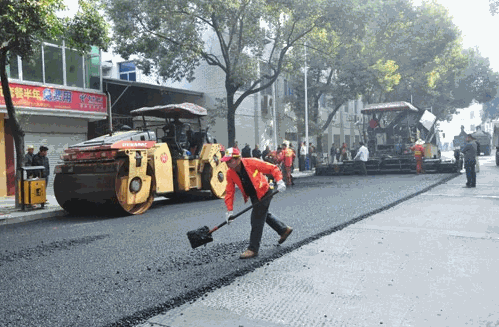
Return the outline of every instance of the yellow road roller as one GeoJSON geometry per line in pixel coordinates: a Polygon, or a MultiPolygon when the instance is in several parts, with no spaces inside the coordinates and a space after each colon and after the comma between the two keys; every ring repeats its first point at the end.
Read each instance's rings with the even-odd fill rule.
{"type": "Polygon", "coordinates": [[[221,161],[223,147],[208,134],[208,128],[201,129],[201,117],[207,115],[206,109],[191,103],[183,103],[140,108],[132,111],[132,115],[142,115],[144,124],[139,130],[123,130],[86,141],[69,147],[63,157],[63,163],[55,167],[54,192],[59,205],[71,214],[90,213],[99,214],[111,211],[115,214],[142,214],[150,208],[155,196],[173,197],[205,190],[217,198],[223,198],[225,194],[227,165],[221,161]],[[156,117],[150,119],[146,124],[146,117],[156,117]],[[155,118],[155,123],[149,122],[155,118]]]}

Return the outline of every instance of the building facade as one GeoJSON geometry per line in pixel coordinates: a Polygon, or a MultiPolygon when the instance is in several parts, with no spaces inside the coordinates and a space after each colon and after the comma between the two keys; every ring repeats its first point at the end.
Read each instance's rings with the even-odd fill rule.
{"type": "MultiPolygon", "coordinates": [[[[10,56],[7,70],[12,98],[18,120],[25,133],[25,149],[29,145],[33,145],[36,153],[41,145],[49,147],[48,156],[52,172],[48,182],[49,188],[53,181],[53,169],[68,146],[87,139],[88,123],[95,120],[104,119],[107,115],[107,97],[102,91],[102,82],[100,66],[100,50],[94,47],[91,52],[81,57],[76,51],[66,47],[64,41],[59,42],[44,42],[38,54],[28,60],[23,60],[17,56],[10,56]]],[[[7,122],[9,118],[7,114],[3,92],[0,95],[0,151],[0,176],[0,196],[14,195],[15,181],[15,151],[13,143],[13,137],[7,122]]]]}

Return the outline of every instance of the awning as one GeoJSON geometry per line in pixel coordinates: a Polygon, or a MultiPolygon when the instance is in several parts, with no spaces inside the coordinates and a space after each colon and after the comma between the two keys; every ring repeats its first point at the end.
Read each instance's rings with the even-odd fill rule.
{"type": "Polygon", "coordinates": [[[419,111],[416,107],[411,104],[407,102],[391,102],[389,103],[381,103],[368,105],[361,110],[361,113],[366,114],[374,113],[378,112],[397,111],[404,111],[419,112],[419,111]]]}
{"type": "Polygon", "coordinates": [[[133,115],[138,115],[151,116],[163,118],[180,118],[189,119],[207,115],[207,110],[201,106],[190,103],[184,103],[180,104],[176,104],[162,105],[151,107],[145,107],[138,109],[132,110],[130,113],[133,115]]]}
{"type": "Polygon", "coordinates": [[[159,105],[165,105],[175,103],[180,103],[189,102],[204,105],[203,93],[152,84],[130,81],[107,78],[103,78],[103,88],[104,92],[109,92],[111,103],[112,113],[127,116],[132,110],[145,107],[151,107],[159,105]]]}

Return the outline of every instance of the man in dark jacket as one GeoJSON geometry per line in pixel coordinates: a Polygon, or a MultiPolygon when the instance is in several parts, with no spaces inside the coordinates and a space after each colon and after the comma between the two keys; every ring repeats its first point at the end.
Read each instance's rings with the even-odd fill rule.
{"type": "Polygon", "coordinates": [[[42,174],[38,173],[38,177],[43,178],[45,178],[46,182],[45,188],[46,187],[47,189],[48,179],[48,178],[50,174],[50,169],[49,160],[47,157],[48,148],[44,146],[40,146],[39,151],[33,158],[33,166],[44,166],[45,168],[42,174]]]}
{"type": "Polygon", "coordinates": [[[333,163],[335,160],[337,154],[337,150],[335,144],[336,143],[333,143],[330,150],[330,163],[333,163]]]}
{"type": "Polygon", "coordinates": [[[265,149],[262,153],[262,158],[265,162],[266,161],[266,157],[270,154],[270,149],[268,145],[267,145],[265,149]]]}
{"type": "Polygon", "coordinates": [[[251,149],[249,145],[250,144],[246,144],[244,148],[241,151],[242,157],[245,158],[250,158],[251,156],[251,149]]]}
{"type": "Polygon", "coordinates": [[[475,169],[476,165],[476,159],[477,151],[476,144],[473,140],[472,134],[468,135],[466,140],[467,142],[463,149],[461,151],[464,155],[464,165],[466,170],[467,182],[465,187],[476,187],[476,173],[475,169]]]}
{"type": "Polygon", "coordinates": [[[27,167],[32,166],[33,159],[34,155],[34,146],[32,145],[28,145],[27,148],[27,154],[25,155],[24,162],[24,166],[27,167]]]}
{"type": "Polygon", "coordinates": [[[262,159],[262,154],[260,150],[259,151],[259,146],[257,143],[255,146],[255,150],[254,148],[252,152],[252,157],[255,158],[262,159]]]}

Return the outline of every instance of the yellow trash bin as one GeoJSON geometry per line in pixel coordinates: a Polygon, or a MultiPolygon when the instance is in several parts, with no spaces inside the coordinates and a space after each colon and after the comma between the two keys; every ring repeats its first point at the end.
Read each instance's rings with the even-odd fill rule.
{"type": "Polygon", "coordinates": [[[28,174],[31,174],[35,171],[39,171],[45,168],[42,166],[34,166],[30,167],[22,167],[22,172],[19,187],[19,203],[24,211],[27,205],[41,204],[42,209],[46,202],[46,180],[43,178],[28,178],[28,174]]]}

